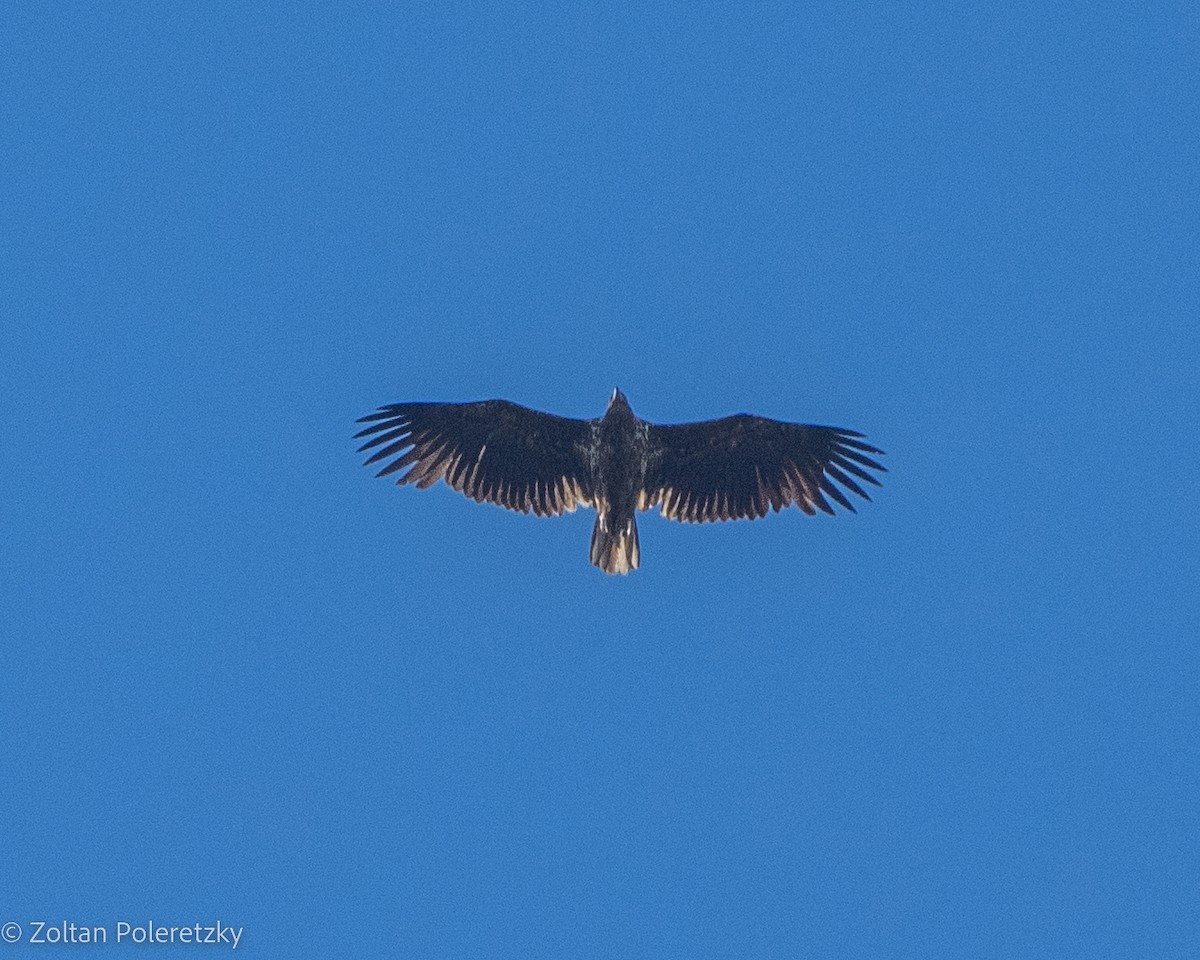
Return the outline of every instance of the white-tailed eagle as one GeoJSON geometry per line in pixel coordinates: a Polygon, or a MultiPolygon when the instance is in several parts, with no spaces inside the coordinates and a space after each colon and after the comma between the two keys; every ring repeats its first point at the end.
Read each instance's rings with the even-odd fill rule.
{"type": "Polygon", "coordinates": [[[866,500],[871,499],[857,481],[880,485],[870,471],[886,471],[872,456],[883,452],[861,441],[862,434],[846,429],[785,422],[744,414],[695,423],[659,425],[636,418],[622,392],[614,390],[603,418],[589,420],[559,417],[503,400],[462,403],[400,403],[385,406],[358,421],[370,424],[354,438],[371,437],[359,451],[376,449],[365,464],[391,459],[377,474],[384,477],[410,467],[396,482],[426,488],[440,480],[472,499],[539,516],[560,515],[582,505],[597,510],[590,551],[590,562],[610,574],[625,574],[640,565],[635,511],[659,507],[663,517],[684,522],[754,519],[794,504],[807,514],[834,513],[830,500],[851,511],[855,510],[841,487],[866,500]]]}

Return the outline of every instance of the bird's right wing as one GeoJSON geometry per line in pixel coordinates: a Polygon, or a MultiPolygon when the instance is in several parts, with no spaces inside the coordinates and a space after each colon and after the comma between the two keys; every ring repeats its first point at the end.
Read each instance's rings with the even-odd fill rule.
{"type": "Polygon", "coordinates": [[[862,434],[846,429],[794,423],[741,414],[715,420],[673,425],[649,426],[650,461],[638,505],[643,510],[658,504],[664,517],[689,523],[761,517],[794,503],[809,516],[817,510],[834,513],[825,495],[848,510],[855,509],[838,485],[865,499],[871,499],[854,478],[879,485],[869,470],[884,471],[884,467],[867,455],[883,452],[861,441],[862,434]]]}
{"type": "Polygon", "coordinates": [[[387,405],[358,421],[372,424],[356,434],[355,439],[372,436],[359,451],[380,447],[365,463],[369,465],[394,456],[376,475],[386,476],[411,466],[396,482],[401,485],[412,483],[423,489],[443,478],[450,487],[479,502],[487,501],[515,511],[554,516],[590,503],[593,495],[585,451],[592,432],[590,421],[559,417],[500,399],[469,403],[404,403],[387,405]]]}

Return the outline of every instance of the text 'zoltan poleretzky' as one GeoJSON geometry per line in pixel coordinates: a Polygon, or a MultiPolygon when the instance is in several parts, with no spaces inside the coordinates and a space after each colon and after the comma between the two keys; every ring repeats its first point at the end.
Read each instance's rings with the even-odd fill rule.
{"type": "Polygon", "coordinates": [[[166,926],[150,920],[143,923],[131,923],[127,921],[117,921],[112,932],[107,926],[86,926],[63,920],[58,924],[35,920],[29,922],[28,944],[110,943],[110,933],[114,933],[111,942],[143,944],[222,944],[236,951],[244,928],[225,925],[219,920],[209,926],[197,923],[189,926],[166,926]]]}

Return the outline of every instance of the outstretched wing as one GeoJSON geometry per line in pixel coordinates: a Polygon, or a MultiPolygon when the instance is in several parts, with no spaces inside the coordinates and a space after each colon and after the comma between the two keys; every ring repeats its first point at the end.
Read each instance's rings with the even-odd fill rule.
{"type": "Polygon", "coordinates": [[[819,509],[830,514],[834,512],[826,496],[850,511],[855,510],[841,487],[865,499],[871,499],[855,479],[879,486],[871,472],[886,469],[867,455],[883,452],[861,441],[862,434],[844,429],[784,422],[743,414],[710,421],[675,425],[650,425],[649,430],[650,459],[638,506],[644,510],[659,504],[663,516],[686,523],[761,517],[795,503],[809,516],[819,509]]]}
{"type": "Polygon", "coordinates": [[[411,483],[425,489],[443,478],[450,487],[479,502],[487,501],[515,511],[547,516],[574,510],[578,504],[588,505],[592,499],[591,482],[583,450],[591,435],[590,422],[554,416],[499,399],[469,403],[405,403],[388,405],[358,421],[372,424],[356,434],[355,439],[372,436],[359,451],[380,447],[364,462],[368,465],[395,457],[376,474],[384,477],[411,466],[396,482],[401,485],[411,483]]]}

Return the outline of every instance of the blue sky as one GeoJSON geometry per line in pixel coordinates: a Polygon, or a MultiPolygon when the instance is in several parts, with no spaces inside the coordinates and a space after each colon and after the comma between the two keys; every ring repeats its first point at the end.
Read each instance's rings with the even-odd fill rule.
{"type": "Polygon", "coordinates": [[[0,764],[0,920],[23,928],[4,956],[144,953],[126,945],[33,947],[34,922],[243,927],[238,955],[470,957],[1194,957],[1200,948],[1197,436],[1198,274],[1196,12],[1186,5],[870,5],[160,5],[136,3],[11,8],[0,29],[3,349],[0,764]],[[350,441],[354,419],[386,401],[506,398],[569,416],[599,416],[614,385],[647,420],[674,422],[742,412],[857,428],[887,452],[885,486],[857,514],[694,527],[641,518],[642,569],[607,578],[586,562],[591,513],[545,521],[372,479],[350,441]]]}

